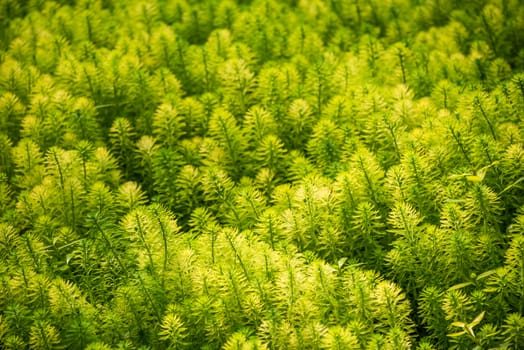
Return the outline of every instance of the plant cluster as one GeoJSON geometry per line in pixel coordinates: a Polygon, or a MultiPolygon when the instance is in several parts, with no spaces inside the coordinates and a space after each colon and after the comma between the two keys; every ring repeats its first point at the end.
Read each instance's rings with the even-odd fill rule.
{"type": "Polygon", "coordinates": [[[5,349],[269,349],[523,349],[524,343],[524,7],[520,0],[128,0],[4,0],[0,2],[0,348],[5,349]]]}

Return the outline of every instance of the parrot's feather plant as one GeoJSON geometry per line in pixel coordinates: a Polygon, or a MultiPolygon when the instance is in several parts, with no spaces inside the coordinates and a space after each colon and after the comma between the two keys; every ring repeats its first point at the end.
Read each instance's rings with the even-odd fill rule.
{"type": "Polygon", "coordinates": [[[0,349],[222,349],[227,350],[524,349],[524,6],[520,0],[387,0],[128,0],[1,0],[0,5],[0,349]]]}

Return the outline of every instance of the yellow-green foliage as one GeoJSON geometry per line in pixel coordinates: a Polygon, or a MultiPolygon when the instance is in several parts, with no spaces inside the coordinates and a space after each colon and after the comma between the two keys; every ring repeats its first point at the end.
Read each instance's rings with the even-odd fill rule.
{"type": "Polygon", "coordinates": [[[204,0],[0,0],[0,349],[339,349],[523,349],[524,343],[524,7],[520,0],[204,0]]]}

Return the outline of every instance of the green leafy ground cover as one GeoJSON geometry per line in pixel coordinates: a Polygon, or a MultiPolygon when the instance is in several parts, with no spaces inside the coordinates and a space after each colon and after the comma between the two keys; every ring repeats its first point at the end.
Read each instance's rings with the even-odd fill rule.
{"type": "Polygon", "coordinates": [[[448,349],[524,349],[524,5],[519,0],[286,0],[170,0],[56,0],[0,0],[0,349],[448,349]]]}

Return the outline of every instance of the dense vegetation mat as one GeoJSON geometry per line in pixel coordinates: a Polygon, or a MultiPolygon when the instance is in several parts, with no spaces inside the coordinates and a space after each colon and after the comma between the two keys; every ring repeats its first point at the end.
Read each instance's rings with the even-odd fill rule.
{"type": "Polygon", "coordinates": [[[0,0],[0,348],[5,349],[393,349],[524,349],[524,6],[520,0],[168,0],[0,0]]]}

